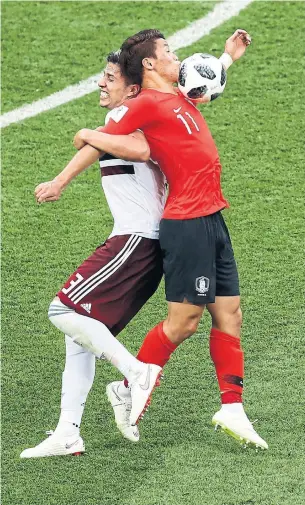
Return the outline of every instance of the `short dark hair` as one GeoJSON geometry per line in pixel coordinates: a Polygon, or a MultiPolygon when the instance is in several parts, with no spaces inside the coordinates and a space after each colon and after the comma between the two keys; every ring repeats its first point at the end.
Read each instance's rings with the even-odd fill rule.
{"type": "Polygon", "coordinates": [[[147,29],[139,32],[125,40],[121,47],[119,59],[121,70],[124,76],[128,79],[132,81],[132,83],[142,85],[143,73],[144,68],[141,61],[145,58],[150,57],[156,58],[155,45],[155,41],[158,39],[165,39],[164,35],[159,30],[153,29],[147,29]]]}
{"type": "Polygon", "coordinates": [[[113,51],[109,53],[106,57],[107,64],[108,63],[110,63],[118,65],[120,68],[121,73],[125,81],[125,83],[127,86],[132,84],[136,84],[129,76],[125,75],[126,74],[122,72],[122,68],[120,62],[120,56],[121,50],[116,50],[118,51],[113,51]]]}
{"type": "Polygon", "coordinates": [[[118,51],[113,51],[109,53],[106,57],[107,64],[108,63],[119,64],[120,50],[116,50],[118,51]]]}

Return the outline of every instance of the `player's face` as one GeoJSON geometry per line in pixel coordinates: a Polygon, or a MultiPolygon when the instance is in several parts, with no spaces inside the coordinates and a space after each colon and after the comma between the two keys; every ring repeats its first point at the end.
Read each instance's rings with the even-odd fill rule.
{"type": "Polygon", "coordinates": [[[178,81],[180,62],[178,58],[174,53],[170,51],[169,46],[166,40],[162,39],[157,39],[155,43],[157,60],[156,58],[155,63],[155,70],[163,77],[168,81],[174,83],[178,81]]]}
{"type": "Polygon", "coordinates": [[[129,97],[130,90],[130,86],[126,85],[125,81],[121,73],[119,65],[112,63],[108,63],[100,79],[98,84],[100,88],[100,106],[107,108],[111,110],[116,107],[122,104],[125,99],[129,97]]]}

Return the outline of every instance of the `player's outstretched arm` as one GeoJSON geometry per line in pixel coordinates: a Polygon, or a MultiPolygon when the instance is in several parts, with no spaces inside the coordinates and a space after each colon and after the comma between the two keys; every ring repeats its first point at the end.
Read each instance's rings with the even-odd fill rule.
{"type": "Polygon", "coordinates": [[[87,129],[81,129],[76,135],[74,139],[74,144],[76,148],[85,144],[89,144],[95,148],[113,155],[118,158],[128,161],[134,161],[145,162],[149,160],[150,156],[150,149],[143,133],[139,131],[136,131],[128,135],[112,135],[99,131],[87,129]]]}
{"type": "MultiPolygon", "coordinates": [[[[245,52],[247,47],[251,44],[251,38],[249,34],[244,30],[238,28],[231,37],[228,38],[225,44],[225,51],[219,58],[219,60],[222,64],[226,71],[227,71],[234,61],[238,60],[245,52]]],[[[205,97],[202,97],[191,101],[195,104],[206,103],[205,97]]]]}
{"type": "Polygon", "coordinates": [[[234,32],[232,36],[228,38],[225,44],[225,51],[219,59],[227,70],[232,63],[240,58],[245,53],[246,49],[251,43],[251,37],[245,30],[239,29],[234,32]]]}
{"type": "Polygon", "coordinates": [[[59,175],[55,177],[52,181],[45,182],[38,185],[35,189],[35,196],[38,203],[42,203],[50,201],[55,201],[59,199],[64,188],[79,174],[98,160],[102,153],[89,145],[85,145],[73,158],[59,175]]]}

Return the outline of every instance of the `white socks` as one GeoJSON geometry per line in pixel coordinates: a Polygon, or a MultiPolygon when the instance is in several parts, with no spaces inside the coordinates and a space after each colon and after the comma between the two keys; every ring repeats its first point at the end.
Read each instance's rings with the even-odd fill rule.
{"type": "Polygon", "coordinates": [[[109,361],[131,382],[148,366],[136,359],[112,334],[105,325],[97,320],[81,315],[63,304],[59,299],[55,299],[51,304],[49,310],[49,318],[52,323],[65,334],[70,336],[74,342],[80,345],[99,358],[104,357],[109,361]]]}
{"type": "Polygon", "coordinates": [[[222,410],[229,413],[229,414],[236,415],[246,415],[242,403],[234,403],[230,404],[223,404],[221,408],[221,410],[222,410]]]}
{"type": "Polygon", "coordinates": [[[79,429],[87,397],[92,386],[95,374],[95,356],[91,353],[87,351],[73,341],[69,336],[65,335],[66,355],[65,369],[62,375],[61,415],[55,433],[64,437],[68,437],[74,435],[79,436],[79,429]]]}

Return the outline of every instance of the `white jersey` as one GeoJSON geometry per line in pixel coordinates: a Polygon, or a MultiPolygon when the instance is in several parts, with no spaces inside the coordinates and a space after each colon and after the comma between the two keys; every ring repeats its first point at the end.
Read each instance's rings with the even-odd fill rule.
{"type": "MultiPolygon", "coordinates": [[[[100,165],[102,177],[102,186],[111,212],[114,220],[114,226],[110,236],[130,234],[135,234],[146,238],[157,239],[159,236],[159,224],[164,208],[166,198],[165,183],[165,178],[160,169],[152,164],[133,162],[118,159],[111,155],[105,154],[100,160],[100,165]]],[[[115,108],[106,115],[106,122],[117,113],[115,108]]]]}

